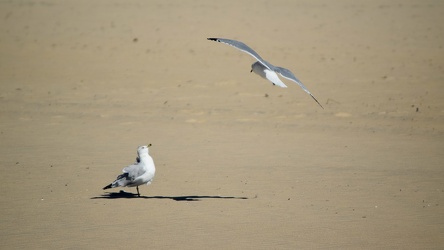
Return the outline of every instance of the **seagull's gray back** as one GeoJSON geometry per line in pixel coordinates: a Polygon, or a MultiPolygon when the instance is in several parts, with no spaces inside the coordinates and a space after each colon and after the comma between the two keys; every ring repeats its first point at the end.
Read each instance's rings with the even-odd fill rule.
{"type": "Polygon", "coordinates": [[[143,167],[143,163],[138,163],[136,164],[130,165],[124,168],[123,171],[123,172],[128,174],[128,178],[129,177],[132,179],[136,178],[142,175],[146,172],[146,168],[143,167]]]}
{"type": "Polygon", "coordinates": [[[139,162],[139,163],[134,164],[126,167],[122,170],[123,174],[119,175],[115,181],[111,184],[111,187],[123,187],[128,186],[130,187],[136,185],[141,185],[135,183],[135,180],[139,177],[146,173],[148,169],[145,166],[143,162],[139,162]]]}

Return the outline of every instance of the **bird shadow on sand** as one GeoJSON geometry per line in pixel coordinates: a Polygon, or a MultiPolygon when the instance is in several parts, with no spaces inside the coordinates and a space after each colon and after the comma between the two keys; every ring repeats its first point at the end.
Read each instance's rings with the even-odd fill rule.
{"type": "Polygon", "coordinates": [[[137,194],[122,191],[118,192],[111,192],[104,194],[100,195],[102,196],[93,197],[90,199],[129,199],[133,198],[146,199],[164,199],[178,201],[200,201],[204,199],[248,199],[248,197],[221,196],[217,195],[218,196],[205,196],[195,195],[173,196],[142,196],[144,195],[138,196],[137,194]]]}

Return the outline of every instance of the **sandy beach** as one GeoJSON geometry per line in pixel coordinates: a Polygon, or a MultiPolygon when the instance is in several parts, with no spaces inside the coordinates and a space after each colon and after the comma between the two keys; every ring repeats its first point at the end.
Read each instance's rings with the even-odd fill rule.
{"type": "Polygon", "coordinates": [[[27,0],[0,2],[0,166],[2,171],[0,211],[2,249],[403,249],[444,249],[444,2],[431,0],[359,1],[350,0],[198,1],[78,1],[27,0]],[[283,79],[288,88],[280,88],[250,72],[253,57],[224,44],[208,41],[208,36],[242,40],[272,64],[290,69],[323,105],[323,109],[295,84],[283,79]],[[149,144],[156,166],[156,176],[151,186],[139,186],[141,197],[134,196],[136,188],[102,189],[135,160],[137,146],[149,144]]]}

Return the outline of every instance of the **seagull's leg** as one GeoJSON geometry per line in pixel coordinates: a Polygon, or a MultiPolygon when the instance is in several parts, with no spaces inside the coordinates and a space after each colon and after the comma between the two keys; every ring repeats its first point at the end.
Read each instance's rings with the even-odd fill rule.
{"type": "Polygon", "coordinates": [[[138,195],[139,198],[140,196],[139,189],[137,185],[136,187],[138,195]]]}

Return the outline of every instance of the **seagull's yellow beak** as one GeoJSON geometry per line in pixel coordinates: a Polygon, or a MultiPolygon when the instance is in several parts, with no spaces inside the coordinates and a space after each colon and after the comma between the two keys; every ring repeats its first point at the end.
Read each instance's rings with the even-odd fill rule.
{"type": "Polygon", "coordinates": [[[152,145],[153,144],[148,144],[147,147],[151,147],[152,145]]]}

